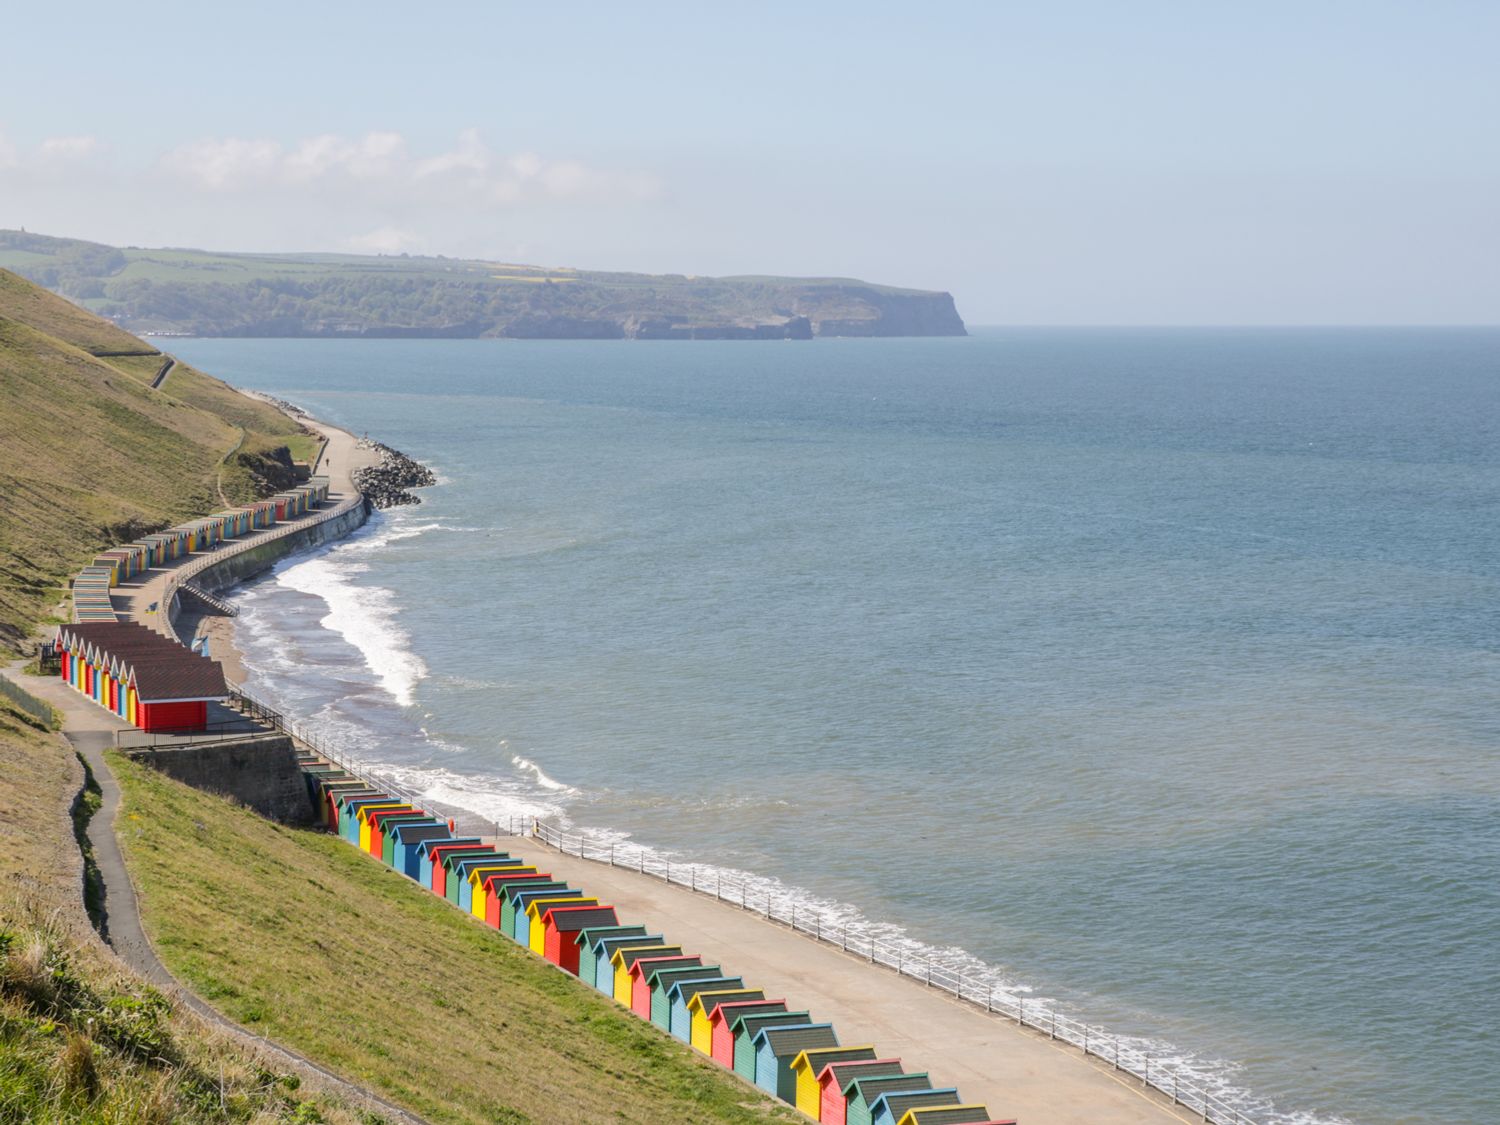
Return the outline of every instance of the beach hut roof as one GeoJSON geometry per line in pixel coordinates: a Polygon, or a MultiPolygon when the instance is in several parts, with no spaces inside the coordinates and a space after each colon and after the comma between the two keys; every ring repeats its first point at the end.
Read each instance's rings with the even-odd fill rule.
{"type": "Polygon", "coordinates": [[[847,1046],[805,1049],[792,1060],[793,1069],[810,1069],[814,1075],[820,1074],[827,1065],[836,1062],[874,1061],[877,1053],[873,1045],[847,1046]]]}
{"type": "Polygon", "coordinates": [[[510,882],[531,882],[554,881],[552,874],[539,872],[527,864],[517,868],[505,869],[487,873],[483,881],[485,886],[492,888],[492,893],[498,893],[501,885],[510,882]]]}
{"type": "Polygon", "coordinates": [[[465,838],[449,836],[445,838],[435,838],[431,840],[422,841],[418,848],[419,854],[431,857],[436,848],[445,847],[451,847],[482,844],[480,838],[465,838]]]}
{"type": "Polygon", "coordinates": [[[456,849],[443,855],[443,865],[452,873],[456,874],[467,865],[494,860],[502,860],[510,858],[508,853],[499,851],[490,846],[479,850],[456,849]]]}
{"type": "Polygon", "coordinates": [[[562,933],[573,933],[583,929],[590,925],[597,925],[607,921],[617,921],[617,913],[613,906],[605,904],[590,907],[582,906],[554,906],[547,911],[543,918],[544,924],[562,933]]]}
{"type": "Polygon", "coordinates": [[[810,1048],[837,1046],[837,1037],[831,1023],[763,1026],[757,1031],[752,1040],[758,1052],[763,1046],[767,1046],[775,1056],[791,1058],[810,1048]]]}
{"type": "Polygon", "coordinates": [[[902,1061],[898,1058],[882,1058],[827,1062],[818,1073],[820,1083],[825,1081],[841,1092],[854,1079],[863,1076],[899,1076],[903,1074],[902,1061]]]}
{"type": "Polygon", "coordinates": [[[787,1026],[797,1024],[809,1025],[813,1022],[808,1011],[791,1012],[780,1011],[778,1012],[748,1012],[735,1015],[730,1022],[730,1029],[737,1038],[743,1034],[749,1034],[753,1037],[754,1033],[767,1026],[787,1026]]]}
{"type": "Polygon", "coordinates": [[[519,882],[503,884],[498,887],[501,894],[516,910],[524,910],[524,900],[529,902],[529,895],[544,892],[554,892],[568,889],[568,885],[560,880],[553,879],[545,882],[519,882]]]}
{"type": "Polygon", "coordinates": [[[653,989],[664,987],[666,982],[676,979],[672,974],[688,971],[693,972],[719,972],[718,965],[705,970],[700,955],[689,955],[680,953],[666,953],[660,956],[650,955],[636,958],[630,967],[631,974],[646,982],[647,986],[653,989]]]}
{"type": "Polygon", "coordinates": [[[732,999],[749,1000],[764,999],[764,994],[760,990],[740,989],[700,990],[690,997],[687,1006],[690,1011],[700,1012],[706,1017],[711,1016],[713,1010],[720,1004],[732,999]]]}
{"type": "Polygon", "coordinates": [[[574,940],[578,946],[592,949],[597,941],[613,937],[623,938],[628,937],[645,937],[645,927],[640,925],[617,925],[589,926],[579,931],[574,940]]]}
{"type": "Polygon", "coordinates": [[[89,651],[91,661],[102,665],[117,657],[136,688],[138,699],[144,703],[220,700],[227,697],[228,691],[221,665],[137,623],[101,620],[59,626],[59,637],[70,651],[89,651]]]}
{"type": "Polygon", "coordinates": [[[649,944],[634,946],[626,946],[615,949],[611,957],[611,964],[629,969],[642,957],[662,957],[680,955],[684,952],[680,946],[649,944]]]}
{"type": "Polygon", "coordinates": [[[539,887],[535,888],[524,887],[515,897],[516,911],[524,913],[527,917],[538,918],[542,910],[555,903],[566,901],[574,901],[580,904],[597,905],[597,900],[584,894],[580,889],[566,887],[558,888],[539,887]]]}
{"type": "Polygon", "coordinates": [[[766,999],[757,1001],[741,1000],[716,1000],[709,1012],[710,1019],[717,1019],[732,1026],[734,1019],[741,1015],[786,1013],[786,1001],[782,999],[766,999]]]}
{"type": "Polygon", "coordinates": [[[958,1105],[962,1102],[955,1087],[904,1091],[892,1091],[883,1093],[870,1104],[872,1118],[880,1113],[883,1108],[893,1120],[900,1121],[909,1109],[924,1106],[937,1106],[958,1105]]]}
{"type": "Polygon", "coordinates": [[[675,1003],[687,1004],[699,993],[714,989],[730,990],[742,988],[744,984],[743,978],[718,975],[708,976],[689,976],[678,979],[667,988],[667,996],[675,1003]]]}
{"type": "Polygon", "coordinates": [[[605,934],[594,940],[593,947],[596,959],[603,957],[607,962],[612,963],[614,951],[626,946],[653,946],[660,948],[666,946],[666,940],[662,934],[647,934],[643,935],[629,934],[605,934]]]}
{"type": "Polygon", "coordinates": [[[405,846],[409,846],[422,840],[445,834],[448,830],[445,823],[429,819],[422,821],[409,821],[396,823],[391,833],[397,842],[405,846]]]}
{"type": "Polygon", "coordinates": [[[465,865],[464,874],[468,882],[477,887],[482,885],[487,876],[519,868],[528,866],[524,860],[518,857],[508,857],[482,861],[473,865],[465,865]]]}
{"type": "Polygon", "coordinates": [[[941,1106],[919,1107],[908,1110],[900,1120],[901,1125],[1015,1125],[1014,1121],[1007,1123],[991,1121],[987,1107],[982,1104],[955,1104],[941,1106]]]}
{"type": "Polygon", "coordinates": [[[863,1094],[867,1104],[872,1104],[882,1093],[905,1090],[932,1089],[928,1072],[916,1072],[911,1074],[869,1075],[854,1075],[845,1081],[842,1090],[846,1098],[852,1099],[863,1094]]]}

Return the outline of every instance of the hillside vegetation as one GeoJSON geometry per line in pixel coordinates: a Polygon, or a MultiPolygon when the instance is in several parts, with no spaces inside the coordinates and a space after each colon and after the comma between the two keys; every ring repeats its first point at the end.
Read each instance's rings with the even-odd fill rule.
{"type": "Polygon", "coordinates": [[[965,335],[965,329],[949,294],[879,285],[847,278],[705,277],[602,272],[439,257],[216,253],[193,250],[120,248],[17,231],[0,231],[0,265],[61,293],[136,331],[211,336],[359,336],[690,339],[805,339],[817,336],[965,335]]]}
{"type": "Polygon", "coordinates": [[[184,519],[287,487],[292,481],[292,455],[306,456],[315,446],[290,418],[181,363],[172,368],[160,390],[149,385],[166,359],[150,345],[12,273],[0,269],[0,544],[0,650],[15,650],[66,593],[66,580],[101,549],[184,519]]]}
{"type": "Polygon", "coordinates": [[[800,1117],[762,1096],[583,984],[331,835],[284,827],[112,754],[131,828],[121,836],[152,943],[173,972],[231,1018],[438,1122],[632,1122],[653,1125],[795,1121],[800,1117]]]}
{"type": "Polygon", "coordinates": [[[308,1094],[298,1080],[244,1050],[126,970],[96,936],[85,917],[81,894],[83,871],[69,810],[85,779],[81,764],[58,737],[39,730],[32,719],[0,697],[0,884],[0,1122],[105,1123],[128,1125],[307,1122],[350,1125],[377,1120],[325,1094],[308,1094]]]}

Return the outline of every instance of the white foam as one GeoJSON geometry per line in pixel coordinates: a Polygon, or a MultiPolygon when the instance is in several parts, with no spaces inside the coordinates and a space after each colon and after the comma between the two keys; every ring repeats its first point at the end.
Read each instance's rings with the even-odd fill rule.
{"type": "Polygon", "coordinates": [[[549,777],[535,762],[518,755],[512,755],[512,762],[518,769],[530,773],[541,787],[549,791],[575,794],[579,791],[573,787],[549,777]]]}
{"type": "Polygon", "coordinates": [[[350,578],[368,569],[366,565],[346,559],[352,552],[337,548],[278,571],[275,582],[281,586],[319,597],[329,606],[329,612],[319,621],[322,626],[336,632],[358,650],[384,690],[401,706],[411,706],[417,684],[428,674],[426,664],[409,648],[409,637],[397,624],[398,610],[392,592],[384,587],[356,585],[350,578]]]}

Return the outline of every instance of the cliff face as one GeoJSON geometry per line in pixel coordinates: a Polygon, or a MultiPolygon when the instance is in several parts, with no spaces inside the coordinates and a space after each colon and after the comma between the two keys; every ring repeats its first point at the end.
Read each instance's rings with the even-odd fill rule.
{"type": "Polygon", "coordinates": [[[949,293],[889,293],[863,287],[845,287],[837,290],[839,301],[830,308],[827,298],[820,293],[807,303],[829,309],[825,314],[811,313],[814,334],[819,336],[964,336],[968,333],[949,293]]]}

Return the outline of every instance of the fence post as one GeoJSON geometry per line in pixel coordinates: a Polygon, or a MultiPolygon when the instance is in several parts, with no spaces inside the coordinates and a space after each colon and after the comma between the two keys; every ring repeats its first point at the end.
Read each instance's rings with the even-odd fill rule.
{"type": "Polygon", "coordinates": [[[1056,1036],[1057,1014],[1055,1010],[1051,1014],[1051,1020],[1050,1037],[1055,1040],[1056,1036]]]}
{"type": "Polygon", "coordinates": [[[993,986],[992,984],[987,987],[986,1004],[986,1012],[993,1012],[992,1002],[993,994],[993,986]]]}
{"type": "Polygon", "coordinates": [[[1024,1026],[1024,997],[1018,998],[1017,1015],[1016,1017],[1018,1026],[1024,1026]]]}

